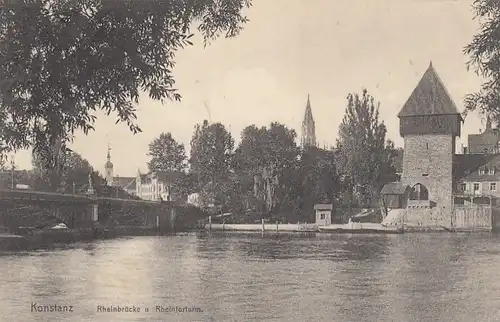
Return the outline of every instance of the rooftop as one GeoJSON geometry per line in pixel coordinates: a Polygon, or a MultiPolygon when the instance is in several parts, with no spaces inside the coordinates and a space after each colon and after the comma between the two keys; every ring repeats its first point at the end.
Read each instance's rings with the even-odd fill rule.
{"type": "Polygon", "coordinates": [[[403,195],[409,187],[410,186],[405,186],[400,182],[393,182],[385,184],[380,193],[383,195],[403,195]]]}
{"type": "Polygon", "coordinates": [[[500,170],[500,154],[460,154],[455,156],[453,162],[454,169],[453,170],[455,180],[478,181],[488,181],[500,179],[500,172],[495,172],[495,174],[490,175],[487,173],[483,175],[479,175],[478,170],[483,167],[490,168],[495,167],[500,170]]]}
{"type": "Polygon", "coordinates": [[[398,117],[433,115],[441,115],[460,114],[455,104],[449,94],[442,81],[433,67],[431,62],[428,68],[417,85],[399,113],[398,112],[398,117]]]}

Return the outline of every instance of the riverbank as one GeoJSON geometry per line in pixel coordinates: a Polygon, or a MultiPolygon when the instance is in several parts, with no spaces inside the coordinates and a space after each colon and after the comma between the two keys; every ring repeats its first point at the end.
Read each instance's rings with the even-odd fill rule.
{"type": "Polygon", "coordinates": [[[379,223],[358,223],[324,226],[320,226],[313,224],[221,224],[207,223],[202,230],[226,233],[243,233],[247,232],[276,233],[292,233],[309,232],[313,233],[348,234],[391,234],[395,233],[399,234],[404,233],[466,233],[493,232],[492,228],[484,227],[458,228],[435,224],[436,225],[409,225],[405,224],[398,226],[385,226],[379,223]]]}
{"type": "Polygon", "coordinates": [[[16,234],[0,234],[0,251],[34,250],[46,248],[56,244],[66,244],[103,239],[110,239],[131,236],[153,236],[162,234],[157,227],[135,227],[121,226],[123,227],[105,228],[67,229],[51,229],[19,232],[16,234]]]}

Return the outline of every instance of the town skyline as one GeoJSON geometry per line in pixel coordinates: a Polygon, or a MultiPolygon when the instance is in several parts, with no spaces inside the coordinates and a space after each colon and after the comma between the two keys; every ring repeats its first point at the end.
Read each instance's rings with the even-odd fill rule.
{"type": "MultiPolygon", "coordinates": [[[[312,1],[309,5],[304,2],[284,0],[269,2],[257,0],[247,12],[249,21],[241,35],[233,39],[219,39],[204,49],[200,37],[194,36],[194,45],[178,52],[175,73],[179,90],[183,97],[182,103],[168,102],[163,106],[142,95],[137,114],[142,133],[133,135],[124,124],[115,125],[115,117],[97,113],[96,131],[86,136],[79,132],[70,147],[85,157],[96,170],[103,172],[109,142],[116,176],[135,176],[138,168],[146,173],[149,143],[162,132],[171,132],[174,138],[185,145],[187,154],[194,126],[206,119],[224,124],[239,144],[241,130],[248,125],[266,126],[273,120],[296,130],[299,142],[307,97],[310,93],[312,111],[316,126],[316,136],[319,147],[334,145],[346,105],[346,95],[353,92],[360,93],[363,87],[380,102],[380,117],[387,126],[387,138],[402,146],[397,115],[431,61],[461,112],[465,94],[479,90],[481,79],[472,72],[467,72],[465,65],[468,59],[461,51],[477,30],[478,24],[473,18],[469,2],[461,1],[418,2],[409,0],[397,2],[381,1],[375,4],[362,0],[351,3],[344,1],[312,1]],[[280,11],[280,19],[273,18],[280,11]]],[[[466,118],[462,134],[456,145],[466,144],[468,134],[478,133],[485,126],[476,112],[466,118]]],[[[20,151],[15,158],[16,164],[23,169],[31,169],[31,151],[20,151]]]]}

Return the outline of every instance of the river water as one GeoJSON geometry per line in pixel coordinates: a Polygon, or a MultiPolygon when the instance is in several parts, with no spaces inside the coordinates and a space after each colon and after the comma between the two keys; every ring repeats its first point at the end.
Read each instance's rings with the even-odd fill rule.
{"type": "Polygon", "coordinates": [[[242,235],[188,235],[165,237],[138,237],[77,244],[50,250],[21,253],[5,253],[0,256],[0,321],[279,321],[467,321],[500,321],[500,236],[490,235],[452,234],[358,235],[323,235],[314,237],[242,235]],[[127,307],[141,312],[105,312],[112,306],[123,310],[127,307]],[[67,312],[47,312],[45,306],[56,305],[55,310],[67,308],[67,312]]]}

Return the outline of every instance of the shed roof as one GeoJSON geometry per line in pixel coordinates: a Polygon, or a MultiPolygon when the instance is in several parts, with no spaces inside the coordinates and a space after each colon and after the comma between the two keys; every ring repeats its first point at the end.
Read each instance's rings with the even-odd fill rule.
{"type": "Polygon", "coordinates": [[[386,195],[403,195],[409,187],[408,185],[404,186],[401,182],[393,182],[385,184],[381,191],[381,194],[386,195]]]}
{"type": "Polygon", "coordinates": [[[314,210],[333,210],[333,205],[331,204],[315,204],[314,206],[314,210]]]}

